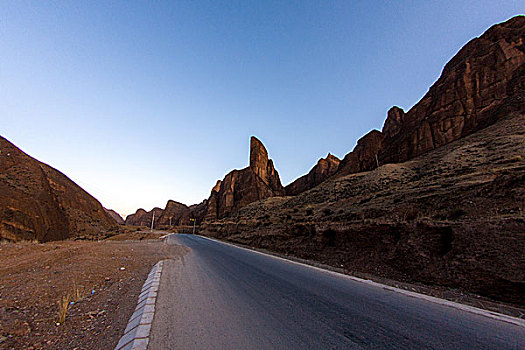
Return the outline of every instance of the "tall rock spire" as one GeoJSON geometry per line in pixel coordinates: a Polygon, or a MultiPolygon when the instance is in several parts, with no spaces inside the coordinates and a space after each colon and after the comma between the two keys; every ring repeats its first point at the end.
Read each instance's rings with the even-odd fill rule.
{"type": "Polygon", "coordinates": [[[280,180],[279,175],[273,164],[273,161],[268,158],[268,152],[260,140],[253,136],[250,138],[250,162],[249,166],[241,170],[234,170],[227,174],[224,179],[215,186],[208,200],[205,220],[211,220],[226,217],[234,213],[243,207],[255,201],[275,196],[284,196],[285,192],[280,180]]]}
{"type": "Polygon", "coordinates": [[[250,167],[252,171],[256,174],[266,183],[268,183],[268,153],[261,141],[254,136],[252,136],[250,140],[250,167]]]}

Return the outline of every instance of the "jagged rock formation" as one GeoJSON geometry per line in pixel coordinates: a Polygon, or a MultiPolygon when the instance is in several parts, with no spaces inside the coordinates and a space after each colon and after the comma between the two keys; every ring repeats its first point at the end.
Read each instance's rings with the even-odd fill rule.
{"type": "Polygon", "coordinates": [[[163,209],[156,207],[148,212],[141,208],[139,209],[133,214],[128,215],[125,220],[125,225],[140,226],[145,226],[150,227],[152,222],[153,214],[155,215],[155,223],[163,212],[163,209]]]}
{"type": "Polygon", "coordinates": [[[346,155],[341,162],[339,168],[336,173],[336,176],[341,176],[349,174],[368,170],[376,168],[379,163],[377,156],[381,149],[384,137],[382,133],[376,130],[372,130],[360,139],[358,141],[356,146],[353,151],[346,155]]]}
{"type": "Polygon", "coordinates": [[[286,195],[296,195],[308,190],[316,186],[328,178],[336,172],[340,164],[341,160],[335,156],[329,153],[326,158],[321,158],[308,174],[302,176],[291,183],[285,187],[286,195]]]}
{"type": "Polygon", "coordinates": [[[184,204],[171,200],[170,199],[167,203],[165,208],[154,224],[155,227],[164,226],[173,226],[190,225],[190,208],[184,204]]]}
{"type": "Polygon", "coordinates": [[[206,208],[204,212],[204,216],[198,221],[209,221],[217,218],[218,207],[219,199],[219,193],[222,181],[218,180],[216,184],[212,189],[210,195],[210,196],[206,202],[206,208]]]}
{"type": "Polygon", "coordinates": [[[241,170],[234,170],[227,174],[223,180],[218,180],[212,189],[209,198],[198,204],[188,207],[183,204],[169,200],[165,209],[155,208],[149,212],[139,208],[135,214],[128,215],[125,221],[126,225],[150,226],[154,210],[156,219],[153,228],[170,225],[169,217],[172,217],[172,226],[191,225],[189,218],[195,218],[199,224],[204,221],[211,221],[228,216],[235,213],[241,208],[253,202],[273,196],[284,196],[285,192],[272,160],[268,158],[268,152],[260,140],[252,136],[250,142],[250,166],[241,170]]]}
{"type": "Polygon", "coordinates": [[[124,223],[124,219],[115,211],[111,209],[104,208],[104,209],[118,224],[122,224],[124,223]]]}
{"type": "Polygon", "coordinates": [[[268,154],[266,149],[260,140],[252,136],[250,143],[250,166],[241,170],[234,170],[227,174],[224,179],[215,185],[208,200],[205,218],[207,221],[229,216],[248,204],[258,200],[274,196],[284,196],[285,192],[280,180],[278,173],[273,164],[273,161],[268,158],[268,154]]]}
{"type": "Polygon", "coordinates": [[[63,174],[49,166],[27,155],[7,140],[0,136],[0,239],[9,241],[32,240],[37,240],[41,242],[80,237],[98,239],[106,236],[107,229],[116,224],[114,220],[104,210],[101,204],[95,199],[63,174]]]}
{"type": "Polygon", "coordinates": [[[461,49],[444,68],[440,77],[423,98],[406,113],[400,107],[393,107],[388,113],[382,132],[375,130],[360,139],[355,149],[344,158],[335,177],[343,176],[352,173],[373,169],[377,167],[376,156],[379,164],[403,162],[468,135],[489,125],[512,112],[521,112],[525,110],[525,16],[518,16],[498,25],[493,26],[480,37],[472,40],[461,49]]]}
{"type": "Polygon", "coordinates": [[[525,306],[525,262],[523,255],[525,224],[523,213],[525,205],[525,114],[510,115],[484,129],[406,162],[384,165],[374,170],[326,180],[317,186],[296,196],[275,197],[253,203],[243,208],[233,217],[206,223],[201,228],[201,232],[217,238],[345,268],[353,274],[360,272],[395,280],[430,284],[471,292],[525,306]]]}
{"type": "Polygon", "coordinates": [[[523,257],[525,222],[523,217],[525,186],[525,17],[519,16],[491,28],[480,37],[469,42],[445,67],[441,76],[419,103],[407,112],[397,107],[390,109],[382,131],[373,130],[360,140],[354,150],[343,159],[334,175],[315,187],[293,197],[271,198],[251,204],[241,209],[235,217],[205,223],[202,231],[214,237],[333,265],[354,273],[359,272],[404,281],[454,288],[525,306],[525,261],[523,257]]]}

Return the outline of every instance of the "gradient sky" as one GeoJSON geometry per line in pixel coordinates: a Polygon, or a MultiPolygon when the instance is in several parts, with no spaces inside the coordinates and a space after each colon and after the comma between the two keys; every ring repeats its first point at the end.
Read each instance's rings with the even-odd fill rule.
{"type": "Polygon", "coordinates": [[[408,111],[438,78],[445,63],[466,43],[490,27],[524,11],[522,1],[195,1],[4,1],[0,5],[0,133],[28,154],[60,170],[110,208],[126,216],[139,208],[163,207],[169,198],[192,205],[208,197],[212,186],[228,172],[248,166],[250,134],[263,140],[285,185],[309,171],[319,158],[330,152],[341,158],[353,148],[360,137],[373,128],[381,129],[388,109],[395,104],[408,111]]]}

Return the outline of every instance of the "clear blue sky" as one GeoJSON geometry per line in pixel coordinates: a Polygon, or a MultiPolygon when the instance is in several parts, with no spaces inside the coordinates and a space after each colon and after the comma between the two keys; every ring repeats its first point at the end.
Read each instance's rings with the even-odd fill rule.
{"type": "Polygon", "coordinates": [[[340,157],[351,151],[359,138],[373,128],[380,129],[390,106],[397,105],[407,110],[419,100],[438,77],[444,65],[464,44],[490,27],[523,11],[523,1],[168,1],[18,1],[2,1],[0,9],[0,133],[32,156],[60,170],[101,201],[103,205],[126,215],[140,208],[163,207],[169,198],[191,205],[209,196],[210,188],[230,170],[248,165],[250,135],[257,135],[266,146],[285,185],[309,171],[319,158],[330,152],[340,157]]]}

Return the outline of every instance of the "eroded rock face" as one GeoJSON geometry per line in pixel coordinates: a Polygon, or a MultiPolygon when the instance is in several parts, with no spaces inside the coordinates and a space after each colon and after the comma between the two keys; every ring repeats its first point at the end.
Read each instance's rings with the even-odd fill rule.
{"type": "Polygon", "coordinates": [[[11,241],[29,240],[50,241],[77,237],[98,239],[105,237],[107,229],[116,224],[99,202],[63,174],[47,165],[36,160],[23,152],[7,140],[0,136],[0,239],[11,241]]]}
{"type": "Polygon", "coordinates": [[[525,111],[525,96],[524,92],[525,78],[525,16],[518,16],[498,25],[493,26],[480,37],[472,40],[461,49],[444,68],[440,77],[423,98],[406,113],[398,107],[393,107],[389,112],[381,133],[375,131],[372,138],[369,133],[359,141],[356,147],[342,162],[336,176],[373,169],[378,166],[374,158],[377,154],[379,164],[403,162],[468,135],[495,122],[503,116],[525,111]]]}
{"type": "Polygon", "coordinates": [[[208,220],[212,220],[217,218],[218,208],[219,197],[219,193],[222,181],[218,180],[216,184],[212,189],[209,197],[206,204],[206,208],[205,213],[203,218],[205,221],[208,220]]]}
{"type": "Polygon", "coordinates": [[[167,203],[165,208],[154,224],[155,227],[164,226],[171,226],[190,225],[190,208],[184,204],[171,200],[170,199],[167,203]]]}
{"type": "Polygon", "coordinates": [[[127,216],[125,222],[126,225],[151,227],[151,223],[154,215],[155,215],[154,228],[156,225],[156,223],[163,213],[163,209],[156,207],[148,212],[141,208],[136,211],[136,213],[127,216]]]}
{"type": "Polygon", "coordinates": [[[383,127],[383,132],[385,136],[391,138],[396,136],[399,132],[405,120],[405,114],[404,110],[399,107],[395,106],[388,111],[386,120],[383,127]]]}
{"type": "Polygon", "coordinates": [[[241,170],[234,170],[227,174],[224,179],[216,184],[208,200],[208,204],[205,220],[208,221],[229,216],[248,204],[258,200],[274,196],[284,196],[285,192],[280,180],[278,173],[273,164],[272,160],[268,159],[268,153],[261,141],[252,136],[250,143],[250,166],[241,170]]]}
{"type": "Polygon", "coordinates": [[[338,168],[341,161],[335,156],[329,153],[326,158],[321,158],[317,163],[310,171],[309,173],[297,179],[285,187],[286,195],[296,195],[308,190],[316,186],[328,178],[336,172],[338,168]]]}
{"type": "Polygon", "coordinates": [[[336,176],[343,176],[352,173],[373,169],[377,167],[378,161],[377,157],[382,148],[384,137],[383,133],[382,133],[377,130],[373,130],[360,139],[353,151],[346,155],[341,162],[336,176]]]}

